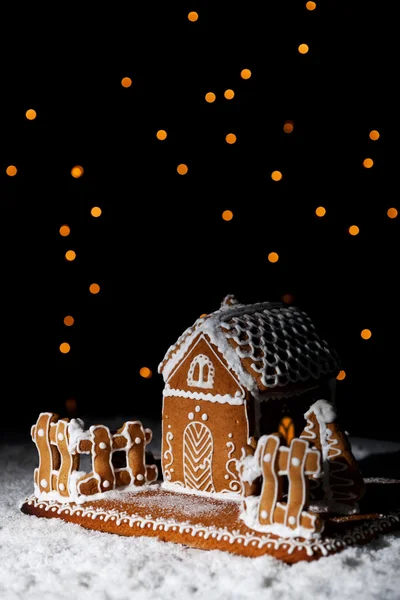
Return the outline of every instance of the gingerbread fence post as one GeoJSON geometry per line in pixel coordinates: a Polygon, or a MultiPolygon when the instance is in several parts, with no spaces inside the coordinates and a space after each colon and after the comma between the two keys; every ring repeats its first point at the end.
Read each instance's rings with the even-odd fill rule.
{"type": "Polygon", "coordinates": [[[79,466],[79,455],[69,450],[69,418],[58,419],[56,423],[52,422],[50,426],[50,442],[57,447],[60,457],[61,462],[57,473],[53,473],[52,484],[54,489],[58,491],[61,496],[68,497],[70,492],[69,485],[70,477],[73,471],[78,470],[79,466]]]}
{"type": "Polygon", "coordinates": [[[317,477],[321,475],[320,452],[316,449],[311,447],[307,440],[296,438],[292,439],[290,446],[283,445],[281,435],[275,434],[261,436],[253,455],[247,449],[249,453],[246,457],[246,449],[244,449],[242,458],[239,462],[239,471],[243,483],[253,482],[260,472],[263,480],[259,496],[251,495],[244,498],[244,520],[249,519],[248,525],[256,530],[267,531],[282,533],[280,527],[284,526],[287,531],[293,531],[293,535],[310,535],[322,530],[323,523],[317,515],[309,513],[305,509],[308,503],[308,476],[317,477]],[[287,502],[283,501],[283,476],[288,477],[288,487],[287,502]]]}
{"type": "Polygon", "coordinates": [[[90,440],[79,440],[77,446],[78,452],[83,453],[90,451],[92,455],[92,472],[79,479],[77,483],[77,492],[84,495],[90,495],[114,489],[116,483],[113,465],[111,460],[112,450],[112,437],[109,428],[103,425],[95,425],[90,427],[90,440]]]}
{"type": "Polygon", "coordinates": [[[279,457],[279,451],[281,440],[278,435],[270,435],[268,436],[263,436],[263,441],[261,449],[260,457],[263,480],[259,508],[259,522],[262,524],[272,524],[274,521],[274,515],[277,501],[281,500],[282,494],[282,479],[278,474],[279,469],[278,465],[279,457]]]}
{"type": "Polygon", "coordinates": [[[157,465],[146,465],[145,447],[152,440],[152,433],[150,429],[144,429],[141,422],[137,421],[127,421],[113,436],[113,451],[124,449],[126,453],[126,467],[115,469],[116,481],[116,486],[133,484],[137,487],[156,480],[158,475],[157,465]]]}
{"type": "Polygon", "coordinates": [[[281,523],[292,529],[296,529],[300,527],[311,530],[318,530],[321,524],[316,515],[311,514],[303,510],[308,501],[308,476],[316,477],[321,473],[320,454],[318,450],[309,447],[309,443],[305,440],[297,438],[293,438],[289,447],[282,446],[280,449],[279,464],[279,475],[287,475],[289,482],[287,504],[279,503],[274,516],[275,522],[281,523]]]}
{"type": "Polygon", "coordinates": [[[41,492],[49,492],[55,489],[57,490],[55,479],[53,476],[53,472],[59,469],[60,463],[60,455],[56,447],[50,443],[50,430],[51,424],[57,422],[58,418],[58,414],[47,413],[40,413],[36,424],[32,426],[31,431],[32,438],[36,445],[39,456],[39,465],[34,472],[34,480],[40,491],[41,492]]]}

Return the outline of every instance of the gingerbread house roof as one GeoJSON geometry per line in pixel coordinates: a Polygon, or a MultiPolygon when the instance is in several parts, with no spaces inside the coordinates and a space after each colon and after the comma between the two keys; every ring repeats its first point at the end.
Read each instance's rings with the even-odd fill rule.
{"type": "Polygon", "coordinates": [[[237,375],[241,383],[251,392],[256,394],[275,388],[284,388],[293,384],[314,382],[335,377],[339,371],[339,361],[336,351],[327,344],[319,335],[310,317],[301,309],[279,303],[264,302],[247,305],[239,303],[233,295],[227,295],[218,310],[200,318],[179,337],[176,343],[169,348],[158,367],[158,372],[162,374],[165,382],[196,339],[202,334],[206,335],[219,351],[237,375]]]}

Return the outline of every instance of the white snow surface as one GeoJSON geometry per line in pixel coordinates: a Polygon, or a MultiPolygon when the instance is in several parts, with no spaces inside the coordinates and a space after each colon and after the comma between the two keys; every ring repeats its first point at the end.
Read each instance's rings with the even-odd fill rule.
{"type": "MultiPolygon", "coordinates": [[[[246,558],[218,551],[204,551],[148,538],[126,537],[82,529],[79,525],[64,522],[60,519],[46,519],[25,515],[19,509],[20,503],[33,492],[33,471],[39,461],[33,442],[3,443],[0,447],[0,600],[155,600],[162,599],[247,600],[251,599],[270,600],[400,600],[400,532],[388,533],[365,546],[351,547],[337,554],[314,561],[288,565],[272,557],[246,558]]],[[[400,452],[400,444],[356,438],[352,447],[357,459],[372,456],[376,452],[384,460],[384,453],[400,452]]],[[[159,438],[155,433],[151,447],[156,455],[159,438]]]]}

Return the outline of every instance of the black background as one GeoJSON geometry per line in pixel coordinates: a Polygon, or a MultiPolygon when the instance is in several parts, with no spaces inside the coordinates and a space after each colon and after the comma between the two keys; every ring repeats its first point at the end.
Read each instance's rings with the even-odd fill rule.
{"type": "Polygon", "coordinates": [[[54,8],[13,6],[2,11],[1,161],[2,431],[28,431],[40,412],[51,411],[67,417],[66,400],[75,399],[77,415],[88,419],[118,415],[156,417],[160,413],[163,382],[156,368],[170,345],[201,315],[218,309],[225,294],[234,293],[240,302],[277,301],[286,293],[313,317],[322,335],[339,351],[347,377],[337,385],[337,404],[350,434],[398,440],[398,354],[399,318],[397,284],[399,219],[388,219],[387,208],[399,206],[395,176],[396,154],[389,137],[396,128],[394,59],[388,34],[393,17],[375,3],[318,2],[315,11],[306,11],[305,2],[234,2],[107,4],[90,9],[71,5],[54,8]],[[83,165],[84,175],[77,180],[70,176],[73,165],[83,165]],[[101,293],[92,296],[87,289],[92,282],[100,283],[101,293]],[[66,239],[59,234],[60,225],[69,224],[72,233],[66,239]],[[63,356],[58,347],[64,341],[71,343],[71,352],[63,356]],[[190,167],[186,176],[180,176],[175,168],[182,162],[190,167]],[[150,380],[139,376],[142,365],[153,370],[150,380]],[[29,122],[24,115],[29,108],[37,110],[37,119],[29,122]],[[101,206],[102,216],[96,219],[89,214],[92,206],[101,206]],[[352,238],[347,231],[351,224],[360,226],[360,234],[352,238]],[[359,333],[366,327],[372,330],[371,340],[362,340],[359,333]],[[75,326],[67,328],[62,321],[69,314],[75,317],[75,326]],[[279,252],[280,260],[274,265],[267,258],[270,251],[279,252]],[[229,146],[224,137],[232,131],[237,137],[237,143],[229,146]],[[286,120],[294,121],[293,134],[282,131],[286,120]],[[68,248],[78,253],[74,262],[64,260],[68,248]],[[368,156],[375,161],[372,169],[364,169],[362,162],[368,156]],[[228,208],[235,214],[229,223],[220,216],[228,208]],[[282,182],[270,179],[274,169],[283,172],[282,182]],[[16,177],[6,175],[7,165],[17,165],[16,177]],[[204,101],[209,90],[217,94],[214,104],[204,101]],[[327,216],[318,219],[315,208],[324,205],[327,216]],[[379,141],[369,140],[371,128],[380,131],[379,141]],[[311,47],[305,56],[297,51],[301,42],[311,47]],[[239,76],[243,67],[252,70],[248,81],[239,76]],[[236,93],[229,102],[222,94],[229,87],[236,93]],[[133,79],[130,89],[121,86],[123,76],[133,79]],[[166,129],[168,138],[159,142],[156,131],[166,129]],[[192,9],[200,14],[197,22],[187,20],[192,9]]]}

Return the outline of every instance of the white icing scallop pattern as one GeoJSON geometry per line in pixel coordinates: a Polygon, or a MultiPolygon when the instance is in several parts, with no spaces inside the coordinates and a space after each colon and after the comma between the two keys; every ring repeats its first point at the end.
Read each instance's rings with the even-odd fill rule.
{"type": "Polygon", "coordinates": [[[322,376],[335,377],[339,371],[340,363],[337,353],[319,335],[310,317],[302,309],[278,303],[263,302],[249,305],[237,304],[224,307],[198,320],[179,337],[177,342],[169,348],[158,368],[166,383],[171,372],[183,357],[196,337],[205,334],[227,360],[229,365],[238,376],[241,384],[251,391],[258,387],[255,382],[258,375],[263,386],[271,388],[312,379],[317,380],[322,376]],[[249,374],[244,365],[249,359],[255,376],[249,374]]]}
{"type": "Polygon", "coordinates": [[[52,512],[56,515],[76,515],[82,518],[98,519],[106,522],[112,520],[117,527],[124,523],[132,527],[148,528],[153,530],[176,531],[190,533],[193,537],[198,536],[205,539],[212,538],[216,541],[227,541],[231,544],[239,543],[246,547],[250,545],[260,549],[266,546],[275,549],[284,549],[290,556],[294,551],[304,550],[308,556],[312,556],[317,552],[324,556],[347,547],[357,545],[400,524],[400,513],[394,513],[366,522],[353,528],[343,535],[310,540],[290,539],[279,537],[274,537],[270,534],[260,534],[250,531],[241,534],[238,530],[231,531],[224,527],[208,526],[186,522],[179,522],[172,519],[144,517],[134,514],[130,514],[125,511],[98,509],[92,507],[84,508],[76,505],[64,504],[51,500],[39,500],[32,494],[24,503],[43,509],[47,512],[52,512]]]}

